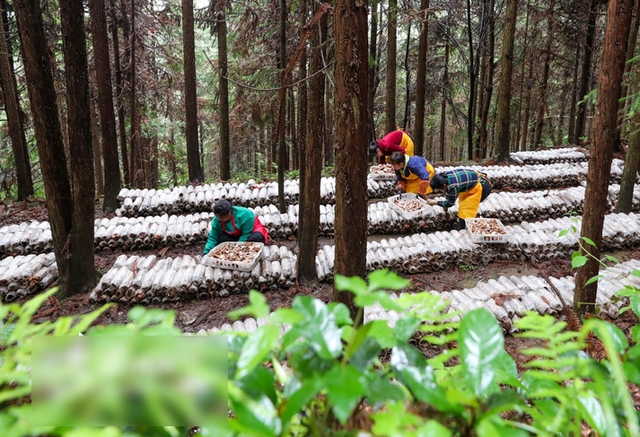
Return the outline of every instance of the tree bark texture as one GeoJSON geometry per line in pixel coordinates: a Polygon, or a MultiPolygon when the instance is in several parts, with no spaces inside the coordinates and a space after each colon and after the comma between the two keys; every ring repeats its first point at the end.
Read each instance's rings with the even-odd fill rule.
{"type": "Polygon", "coordinates": [[[369,68],[369,125],[369,135],[368,142],[373,142],[376,138],[374,114],[375,91],[376,87],[375,80],[377,65],[377,43],[378,21],[378,0],[373,0],[371,3],[371,22],[370,39],[368,64],[369,68]]]}
{"type": "Polygon", "coordinates": [[[551,53],[553,37],[553,25],[555,0],[550,0],[549,7],[547,13],[548,27],[547,42],[544,54],[543,74],[540,86],[540,95],[537,118],[534,143],[536,147],[542,147],[542,132],[544,125],[544,117],[547,106],[547,94],[548,82],[551,58],[551,53]]]}
{"type": "Polygon", "coordinates": [[[598,83],[599,88],[595,113],[595,133],[594,144],[591,148],[581,234],[582,239],[587,238],[594,242],[595,246],[585,244],[586,249],[595,259],[589,258],[586,264],[577,270],[574,304],[576,312],[580,315],[593,311],[597,293],[597,281],[589,285],[585,285],[589,279],[598,275],[600,266],[600,251],[602,247],[602,232],[607,197],[617,118],[618,102],[621,92],[621,83],[625,66],[627,35],[630,23],[632,5],[630,0],[610,0],[608,7],[603,56],[598,83]]]}
{"type": "Polygon", "coordinates": [[[572,144],[574,137],[576,117],[577,101],[577,76],[580,58],[580,45],[577,45],[574,67],[573,72],[573,79],[571,83],[571,104],[569,117],[568,140],[569,144],[572,144]]]}
{"type": "Polygon", "coordinates": [[[198,148],[198,126],[197,95],[195,53],[194,16],[193,7],[193,0],[182,0],[182,20],[184,60],[185,102],[185,115],[187,159],[189,179],[190,182],[204,182],[204,175],[198,148]]]}
{"type": "Polygon", "coordinates": [[[469,90],[469,100],[467,112],[467,160],[473,160],[473,144],[474,124],[473,119],[475,100],[476,83],[478,71],[478,61],[474,53],[473,33],[471,15],[471,0],[466,0],[467,28],[467,33],[469,49],[468,72],[470,81],[469,90]]]}
{"type": "Polygon", "coordinates": [[[640,162],[640,111],[635,111],[630,121],[630,129],[632,133],[627,151],[618,200],[615,209],[615,213],[630,213],[632,208],[633,194],[638,170],[640,162]]]}
{"type": "MultiPolygon", "coordinates": [[[[640,0],[636,0],[635,5],[635,15],[632,21],[633,25],[631,27],[628,40],[625,70],[625,75],[628,75],[634,63],[629,62],[635,55],[638,36],[640,28],[640,0]]],[[[623,100],[623,105],[626,110],[632,99],[625,99],[628,95],[628,84],[624,80],[621,96],[623,100]]]]}
{"type": "Polygon", "coordinates": [[[144,188],[145,177],[144,173],[143,154],[142,146],[140,142],[139,132],[140,120],[138,112],[137,104],[136,81],[137,77],[136,66],[136,43],[137,37],[135,20],[136,16],[135,5],[135,0],[130,0],[131,11],[130,58],[130,84],[131,89],[130,102],[131,122],[130,126],[131,146],[132,178],[134,187],[139,188],[144,188]]]}
{"type": "MultiPolygon", "coordinates": [[[[299,201],[299,210],[304,212],[304,204],[306,200],[304,197],[306,186],[306,155],[307,151],[308,107],[308,92],[307,81],[303,80],[298,86],[298,122],[299,160],[300,194],[301,194],[299,201]]],[[[306,24],[308,19],[308,13],[307,0],[300,0],[300,27],[299,38],[302,39],[303,33],[303,28],[306,24]]],[[[299,72],[301,78],[307,78],[307,51],[305,46],[301,54],[299,72]]],[[[298,220],[298,229],[299,235],[303,235],[305,222],[304,215],[300,214],[298,220]]],[[[323,107],[321,99],[319,108],[323,107]]],[[[299,266],[297,271],[300,272],[299,266]]],[[[321,161],[321,158],[316,164],[321,161]]]]}
{"type": "Polygon", "coordinates": [[[416,141],[415,143],[414,154],[417,156],[423,156],[424,152],[424,133],[425,111],[426,59],[428,44],[428,18],[429,0],[421,0],[421,17],[419,41],[418,60],[416,87],[416,99],[415,132],[414,137],[416,141]]]}
{"type": "Polygon", "coordinates": [[[2,11],[2,19],[3,29],[5,33],[4,37],[0,37],[0,78],[3,92],[9,132],[16,169],[16,175],[18,190],[18,200],[23,201],[34,194],[30,162],[24,129],[13,63],[13,57],[7,15],[7,7],[6,0],[2,0],[0,4],[2,11]]]}
{"type": "MultiPolygon", "coordinates": [[[[367,150],[361,145],[366,141],[367,99],[367,1],[345,0],[337,0],[334,13],[335,25],[335,46],[336,52],[335,89],[336,134],[335,139],[336,161],[335,249],[335,273],[345,276],[365,276],[366,272],[367,219],[368,195],[366,179],[367,173],[367,150]]],[[[334,290],[334,300],[346,304],[355,320],[356,314],[352,294],[334,290]]]]}
{"type": "Polygon", "coordinates": [[[112,39],[114,50],[114,68],[116,87],[116,98],[118,118],[118,125],[120,141],[120,145],[122,164],[123,178],[124,184],[131,185],[131,172],[127,148],[125,117],[123,90],[123,77],[120,60],[120,55],[118,31],[118,24],[116,10],[115,0],[111,0],[111,6],[110,10],[112,21],[112,39]]]}
{"type": "Polygon", "coordinates": [[[525,22],[525,32],[522,53],[520,80],[520,85],[518,105],[515,138],[513,142],[515,151],[518,151],[520,139],[522,109],[524,93],[525,73],[525,68],[527,64],[527,52],[528,46],[527,44],[529,36],[529,24],[531,11],[529,3],[527,0],[527,10],[525,22]]]}
{"type": "Polygon", "coordinates": [[[43,23],[39,0],[15,0],[14,7],[20,30],[20,36],[26,79],[42,173],[48,214],[51,227],[53,245],[57,264],[62,278],[66,278],[68,269],[67,256],[69,248],[66,244],[72,224],[72,215],[73,203],[57,107],[56,96],[47,45],[43,29],[43,23]]]}
{"type": "Polygon", "coordinates": [[[531,57],[529,64],[529,72],[526,86],[525,109],[522,130],[521,146],[520,150],[525,151],[527,150],[527,145],[529,133],[529,126],[531,107],[531,91],[533,79],[533,66],[535,61],[535,57],[531,57]]]}
{"type": "Polygon", "coordinates": [[[229,132],[229,108],[228,85],[227,32],[226,16],[224,10],[226,2],[222,1],[217,4],[218,9],[217,22],[219,76],[220,122],[220,178],[225,181],[230,179],[230,155],[229,132]]]}
{"type": "Polygon", "coordinates": [[[513,62],[514,40],[517,15],[517,0],[507,0],[506,10],[503,33],[503,42],[501,64],[501,72],[500,85],[498,99],[498,109],[496,130],[498,157],[498,162],[504,162],[509,160],[509,142],[511,90],[511,86],[513,69],[513,62]]]}
{"type": "Polygon", "coordinates": [[[104,194],[104,184],[102,158],[101,137],[100,129],[98,125],[98,115],[96,111],[96,104],[92,95],[90,104],[91,106],[91,113],[90,111],[91,118],[92,140],[94,167],[94,172],[96,184],[96,196],[99,197],[104,194]]]}
{"type": "Polygon", "coordinates": [[[440,134],[440,161],[446,161],[445,150],[446,117],[446,106],[448,87],[448,73],[449,53],[450,49],[448,37],[445,42],[444,74],[443,75],[443,85],[441,107],[440,134]]]}
{"type": "Polygon", "coordinates": [[[489,112],[491,105],[492,96],[493,92],[494,66],[495,38],[495,0],[489,0],[489,22],[490,30],[488,36],[489,44],[486,53],[486,82],[483,84],[484,92],[483,104],[481,110],[480,142],[481,158],[486,158],[488,146],[488,128],[489,112]]]}
{"type": "Polygon", "coordinates": [[[404,61],[405,77],[406,78],[405,85],[405,107],[403,123],[403,130],[408,131],[410,128],[410,105],[411,101],[410,94],[410,88],[411,72],[409,64],[409,60],[411,37],[411,22],[409,22],[408,26],[406,44],[405,57],[404,61]]]}
{"type": "MultiPolygon", "coordinates": [[[[111,70],[109,56],[108,39],[105,6],[105,0],[91,0],[89,4],[90,8],[96,77],[98,96],[98,102],[104,164],[104,196],[103,211],[113,214],[120,205],[117,199],[121,186],[121,181],[118,157],[116,126],[113,99],[113,89],[111,83],[111,70]]],[[[101,175],[96,175],[96,179],[100,181],[101,175]]]]}
{"type": "Polygon", "coordinates": [[[284,174],[286,155],[285,133],[286,99],[286,92],[283,88],[285,87],[285,69],[287,64],[286,47],[286,31],[287,9],[287,4],[286,0],[281,0],[280,5],[281,18],[280,21],[280,79],[281,85],[279,114],[276,137],[278,144],[278,200],[280,212],[285,213],[287,208],[284,195],[284,174]]]}
{"type": "MultiPolygon", "coordinates": [[[[315,75],[310,80],[308,94],[308,125],[307,142],[304,165],[305,169],[304,191],[302,191],[301,201],[302,209],[300,215],[304,224],[303,232],[299,233],[300,252],[299,253],[298,276],[303,279],[312,280],[316,278],[316,267],[315,262],[318,245],[318,240],[320,217],[320,185],[322,169],[321,163],[323,151],[325,130],[324,121],[324,98],[325,78],[321,75],[315,75]]],[[[310,41],[310,73],[312,74],[322,69],[322,46],[326,37],[327,21],[325,16],[321,21],[319,26],[315,26],[310,41]]],[[[318,3],[314,2],[313,8],[315,14],[319,9],[318,3]]]]}
{"type": "Polygon", "coordinates": [[[95,282],[94,248],[95,184],[93,166],[93,151],[91,129],[91,113],[86,45],[86,37],[84,29],[84,9],[82,0],[59,0],[64,53],[68,111],[71,182],[73,193],[72,227],[69,236],[69,265],[68,276],[63,279],[63,295],[70,295],[89,291],[95,282]]]}
{"type": "Polygon", "coordinates": [[[591,0],[584,51],[583,61],[581,73],[580,86],[578,97],[578,103],[575,129],[572,144],[578,144],[580,138],[584,137],[586,116],[587,103],[584,99],[590,89],[591,69],[591,63],[592,59],[597,17],[597,10],[601,0],[591,0]]]}
{"type": "Polygon", "coordinates": [[[388,39],[387,62],[386,97],[386,133],[396,130],[396,86],[397,64],[396,60],[397,52],[397,0],[389,0],[388,21],[388,39]]]}

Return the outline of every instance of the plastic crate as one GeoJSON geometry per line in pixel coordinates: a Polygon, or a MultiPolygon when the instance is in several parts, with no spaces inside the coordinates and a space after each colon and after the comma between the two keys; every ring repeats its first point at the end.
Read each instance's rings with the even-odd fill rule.
{"type": "Polygon", "coordinates": [[[475,243],[504,243],[508,242],[508,233],[506,229],[500,220],[491,218],[469,218],[465,219],[466,229],[469,235],[471,240],[475,243]],[[469,225],[480,221],[485,221],[489,222],[492,221],[498,224],[498,226],[506,233],[498,235],[494,235],[480,234],[471,232],[471,228],[469,225]]]}
{"type": "Polygon", "coordinates": [[[426,215],[428,212],[428,203],[424,200],[418,197],[418,200],[424,204],[424,208],[420,210],[412,212],[408,212],[397,206],[394,202],[396,200],[409,200],[417,198],[417,195],[413,193],[406,193],[398,195],[389,197],[388,201],[391,207],[400,215],[407,220],[411,220],[426,215]]]}
{"type": "Polygon", "coordinates": [[[378,174],[370,173],[369,177],[373,180],[380,181],[393,181],[397,178],[395,174],[378,174]]]}
{"type": "Polygon", "coordinates": [[[257,263],[261,258],[264,246],[263,243],[250,242],[250,244],[257,244],[261,245],[260,249],[253,260],[249,263],[243,263],[223,260],[210,256],[221,248],[227,245],[244,245],[246,242],[223,242],[210,251],[203,259],[206,265],[217,268],[247,272],[251,272],[257,263]]]}

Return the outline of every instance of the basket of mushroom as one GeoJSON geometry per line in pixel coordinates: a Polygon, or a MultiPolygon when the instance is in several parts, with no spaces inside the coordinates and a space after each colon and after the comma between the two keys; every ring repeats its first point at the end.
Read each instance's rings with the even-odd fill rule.
{"type": "Polygon", "coordinates": [[[465,219],[466,227],[469,233],[470,239],[475,243],[506,243],[508,239],[508,234],[506,229],[503,225],[500,220],[496,219],[474,218],[465,219]]]}
{"type": "Polygon", "coordinates": [[[388,202],[392,208],[396,210],[401,216],[408,220],[411,220],[424,215],[428,212],[428,203],[424,200],[418,197],[413,193],[406,193],[404,194],[396,195],[388,198],[388,202]]]}
{"type": "Polygon", "coordinates": [[[209,252],[207,256],[203,258],[204,263],[212,267],[247,272],[251,272],[260,259],[264,245],[263,243],[245,242],[223,242],[209,252]]]}
{"type": "Polygon", "coordinates": [[[372,166],[370,170],[371,178],[375,180],[396,180],[395,172],[391,164],[386,164],[376,165],[372,166]]]}

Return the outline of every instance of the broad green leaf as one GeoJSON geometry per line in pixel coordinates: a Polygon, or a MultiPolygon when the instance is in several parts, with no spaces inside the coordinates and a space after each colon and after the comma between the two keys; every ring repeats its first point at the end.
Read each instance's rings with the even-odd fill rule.
{"type": "Polygon", "coordinates": [[[606,435],[606,430],[607,428],[605,415],[601,404],[596,398],[591,396],[587,397],[579,395],[578,396],[579,405],[583,411],[584,416],[591,427],[592,427],[601,435],[606,435]]]}
{"type": "Polygon", "coordinates": [[[558,236],[560,237],[564,237],[563,236],[568,234],[569,231],[565,229],[560,231],[558,236]]]}
{"type": "Polygon", "coordinates": [[[610,255],[606,254],[605,257],[609,260],[618,264],[620,264],[620,261],[619,261],[614,257],[610,255]]]}
{"type": "Polygon", "coordinates": [[[465,380],[469,388],[476,396],[481,397],[487,394],[494,385],[494,380],[496,373],[495,365],[504,350],[504,339],[501,328],[494,316],[487,309],[481,308],[470,312],[461,320],[458,339],[460,350],[460,356],[465,380]]]}
{"type": "Polygon", "coordinates": [[[624,333],[620,329],[613,325],[604,321],[595,325],[594,326],[593,331],[600,337],[602,338],[602,329],[606,329],[610,333],[614,343],[613,345],[618,353],[623,353],[627,349],[628,345],[624,333]]]}
{"type": "Polygon", "coordinates": [[[261,366],[257,366],[250,373],[238,381],[238,386],[248,395],[255,399],[260,399],[264,394],[271,400],[274,405],[277,403],[277,397],[275,389],[275,381],[274,374],[266,368],[261,366]]]}
{"type": "Polygon", "coordinates": [[[374,407],[381,405],[391,400],[396,401],[403,401],[405,398],[405,392],[397,385],[392,383],[384,376],[380,376],[366,383],[366,396],[368,404],[374,407]]]}
{"type": "Polygon", "coordinates": [[[588,259],[587,257],[581,255],[573,258],[572,259],[572,268],[578,268],[583,266],[587,263],[588,259]]]}
{"type": "Polygon", "coordinates": [[[395,335],[399,342],[407,342],[413,335],[421,324],[421,321],[412,316],[408,316],[401,319],[397,321],[395,328],[395,335]]]}
{"type": "Polygon", "coordinates": [[[640,369],[634,362],[628,361],[623,363],[623,367],[625,375],[629,381],[637,385],[640,384],[640,369]]]}
{"type": "Polygon", "coordinates": [[[596,245],[592,240],[587,237],[581,237],[584,241],[593,246],[596,247],[596,245]]]}
{"type": "Polygon", "coordinates": [[[336,289],[340,291],[349,291],[357,295],[367,292],[367,285],[363,278],[357,277],[347,277],[340,275],[335,275],[334,281],[336,289]]]}
{"type": "Polygon", "coordinates": [[[354,353],[360,348],[372,327],[372,324],[366,324],[358,328],[352,340],[350,335],[347,341],[348,343],[346,349],[344,353],[344,359],[349,360],[354,353]]]}
{"type": "Polygon", "coordinates": [[[640,342],[640,325],[635,325],[632,329],[632,340],[637,343],[639,340],[640,342]]]}
{"type": "Polygon", "coordinates": [[[265,361],[271,351],[277,344],[279,337],[279,330],[277,326],[273,325],[263,325],[255,332],[249,336],[244,345],[241,353],[238,359],[237,366],[236,378],[240,379],[249,374],[255,366],[265,361]]]}
{"type": "Polygon", "coordinates": [[[265,318],[269,317],[270,309],[267,303],[266,299],[263,294],[259,292],[254,290],[250,290],[249,295],[250,304],[244,307],[234,311],[228,313],[228,316],[235,320],[239,317],[245,315],[251,315],[256,318],[260,317],[265,318]]]}
{"type": "Polygon", "coordinates": [[[378,412],[371,415],[374,424],[372,430],[375,436],[406,436],[408,437],[413,435],[406,431],[411,428],[415,428],[423,424],[423,420],[419,417],[407,411],[404,402],[395,402],[391,401],[386,406],[386,411],[378,412]]]}
{"type": "Polygon", "coordinates": [[[304,320],[304,316],[303,316],[296,311],[290,308],[278,308],[271,317],[271,321],[276,324],[289,324],[294,325],[300,321],[304,320]]]}
{"type": "Polygon", "coordinates": [[[368,277],[369,281],[369,291],[386,290],[400,290],[410,286],[411,282],[402,278],[397,274],[386,269],[373,271],[368,277]]]}
{"type": "Polygon", "coordinates": [[[322,379],[317,377],[304,381],[301,385],[288,399],[287,405],[281,417],[283,424],[287,424],[295,414],[297,414],[304,409],[307,404],[314,398],[323,387],[324,383],[322,379]]]}
{"type": "Polygon", "coordinates": [[[331,302],[333,303],[328,304],[329,311],[335,315],[336,322],[338,326],[348,325],[352,325],[353,321],[351,318],[349,310],[345,304],[336,302],[331,302]]]}
{"type": "Polygon", "coordinates": [[[354,367],[348,365],[346,366],[337,366],[327,373],[324,379],[327,390],[329,400],[336,418],[342,423],[346,423],[361,396],[365,395],[366,389],[364,382],[364,375],[354,367]]]}
{"type": "Polygon", "coordinates": [[[338,357],[342,352],[342,345],[341,338],[342,330],[338,328],[335,315],[329,311],[328,307],[322,301],[306,296],[297,296],[292,303],[292,308],[305,317],[304,320],[299,322],[295,327],[297,333],[303,336],[308,340],[310,347],[317,351],[320,357],[327,360],[338,357]]]}
{"type": "Polygon", "coordinates": [[[521,429],[517,428],[498,417],[489,417],[483,420],[477,425],[476,429],[478,437],[527,437],[531,434],[521,429]]]}
{"type": "Polygon", "coordinates": [[[584,286],[589,285],[597,281],[604,276],[602,275],[598,275],[589,279],[585,284],[586,285],[584,286]]]}
{"type": "Polygon", "coordinates": [[[358,371],[365,371],[373,362],[378,356],[381,350],[379,343],[373,337],[366,337],[361,345],[349,360],[349,363],[355,367],[358,371]]]}
{"type": "Polygon", "coordinates": [[[229,380],[228,387],[228,391],[231,408],[239,420],[235,423],[252,435],[268,437],[274,437],[280,434],[281,430],[281,421],[273,404],[267,396],[263,396],[258,400],[253,399],[246,394],[239,388],[229,380]]]}
{"type": "Polygon", "coordinates": [[[386,320],[379,320],[375,321],[371,321],[364,326],[370,326],[369,332],[369,336],[370,336],[376,339],[382,348],[387,349],[391,348],[396,345],[397,341],[394,335],[394,330],[389,327],[386,320]]]}
{"type": "Polygon", "coordinates": [[[630,305],[636,316],[640,317],[640,295],[637,295],[637,294],[630,297],[630,305]]]}
{"type": "Polygon", "coordinates": [[[415,435],[417,437],[450,437],[453,435],[452,431],[447,428],[435,420],[429,420],[422,426],[416,428],[415,435]]]}

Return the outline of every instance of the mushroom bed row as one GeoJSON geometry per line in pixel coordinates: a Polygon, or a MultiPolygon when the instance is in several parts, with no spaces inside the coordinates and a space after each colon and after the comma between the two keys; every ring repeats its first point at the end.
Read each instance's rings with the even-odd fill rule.
{"type": "MultiPolygon", "coordinates": [[[[161,190],[150,189],[123,189],[120,193],[121,207],[116,211],[116,215],[129,217],[155,215],[166,213],[202,212],[209,211],[216,202],[222,199],[230,200],[234,205],[247,207],[266,206],[278,203],[278,188],[276,183],[257,184],[252,179],[246,183],[207,184],[198,186],[184,186],[161,190]]],[[[575,186],[586,179],[588,163],[577,163],[570,165],[555,164],[551,165],[507,166],[497,166],[489,167],[473,166],[469,168],[484,172],[497,190],[506,187],[518,190],[575,186]]],[[[397,189],[394,181],[377,181],[367,178],[369,198],[377,198],[388,197],[395,194],[397,189]]],[[[321,204],[333,204],[335,199],[335,178],[321,178],[321,204]]],[[[285,185],[285,200],[288,205],[299,201],[299,180],[286,180],[285,185]]],[[[625,162],[614,160],[611,167],[612,182],[620,181],[625,162]]],[[[437,171],[450,170],[454,167],[438,167],[437,171]]]]}
{"type": "Polygon", "coordinates": [[[527,151],[510,153],[510,158],[515,162],[519,164],[538,164],[561,163],[570,163],[583,161],[587,161],[589,157],[588,151],[584,149],[576,147],[565,148],[534,151],[527,151]]]}
{"type": "MultiPolygon", "coordinates": [[[[95,220],[95,246],[97,250],[114,249],[133,250],[159,248],[169,246],[179,247],[204,243],[209,235],[213,213],[195,213],[182,216],[168,215],[131,218],[121,217],[99,219],[95,220]]],[[[535,221],[559,216],[569,212],[580,213],[582,209],[585,189],[580,187],[524,193],[497,192],[488,197],[479,207],[479,217],[496,218],[506,222],[535,221]]],[[[405,220],[387,201],[369,204],[368,213],[368,231],[370,235],[427,232],[453,229],[457,224],[457,205],[446,211],[438,206],[425,206],[425,216],[405,220]]],[[[53,250],[49,223],[32,221],[0,228],[0,257],[49,252],[53,250]]],[[[289,205],[287,213],[281,214],[275,205],[252,208],[267,229],[271,238],[286,238],[298,233],[298,205],[289,205]]],[[[319,233],[323,236],[332,236],[334,232],[334,205],[320,205],[319,233]]],[[[610,188],[609,206],[613,205],[619,191],[619,186],[613,184],[610,188]]],[[[640,208],[640,187],[634,193],[633,210],[640,208]]]]}
{"type": "MultiPolygon", "coordinates": [[[[485,308],[494,314],[506,332],[516,332],[515,323],[529,311],[541,314],[562,315],[563,304],[549,283],[543,278],[535,276],[501,276],[496,280],[480,281],[475,287],[459,290],[441,292],[433,290],[428,293],[439,297],[444,306],[440,313],[452,315],[443,319],[447,322],[456,322],[466,313],[477,308],[485,308]]],[[[617,318],[622,307],[628,304],[627,298],[612,299],[615,293],[628,285],[640,288],[640,279],[631,273],[635,270],[640,270],[640,260],[632,260],[601,271],[602,276],[599,280],[596,306],[613,318],[617,318]]],[[[198,331],[199,335],[232,331],[252,333],[267,322],[264,318],[248,318],[243,321],[237,321],[232,324],[226,323],[219,327],[198,331]]],[[[364,323],[379,320],[386,320],[389,326],[393,328],[401,316],[396,310],[386,310],[377,303],[364,308],[364,323]]],[[[568,305],[572,305],[575,284],[573,275],[561,278],[548,278],[555,287],[568,305]]],[[[390,293],[390,297],[394,300],[407,295],[390,293]]],[[[281,336],[291,328],[284,324],[281,328],[281,336]]]]}
{"type": "MultiPolygon", "coordinates": [[[[564,217],[535,223],[525,223],[506,227],[508,234],[507,242],[502,244],[477,244],[472,242],[467,231],[457,231],[413,234],[405,237],[385,239],[367,243],[367,269],[371,271],[381,268],[388,268],[399,273],[413,274],[423,272],[439,271],[465,264],[469,265],[488,264],[492,259],[531,261],[568,257],[578,247],[577,239],[570,233],[559,238],[559,231],[574,228],[579,236],[582,217],[564,217]]],[[[610,214],[605,217],[602,249],[620,249],[640,244],[640,214],[610,214]]],[[[316,270],[320,281],[333,281],[334,253],[334,246],[326,245],[320,249],[316,258],[316,270]]]]}
{"type": "Polygon", "coordinates": [[[45,290],[57,279],[58,273],[54,253],[46,254],[10,257],[3,259],[0,263],[0,297],[3,302],[10,302],[18,298],[23,298],[29,295],[35,294],[45,290]]]}
{"type": "MultiPolygon", "coordinates": [[[[161,259],[154,257],[120,256],[112,268],[102,278],[96,289],[91,295],[91,300],[128,302],[135,301],[142,303],[199,299],[243,293],[253,288],[265,291],[290,287],[296,280],[296,255],[285,247],[266,245],[261,260],[250,273],[245,273],[215,268],[207,265],[207,257],[189,256],[161,259]]],[[[577,239],[570,233],[559,238],[559,231],[574,226],[579,235],[580,218],[564,218],[508,227],[509,241],[504,244],[477,244],[472,242],[466,231],[437,232],[430,234],[421,233],[410,236],[367,243],[367,269],[371,271],[381,268],[388,268],[397,272],[412,274],[422,272],[439,271],[463,264],[486,264],[495,259],[512,260],[540,260],[566,257],[577,248],[577,239]]],[[[606,217],[603,232],[603,249],[622,248],[638,245],[640,241],[640,214],[612,214],[606,217]]],[[[333,281],[334,246],[326,245],[319,250],[316,259],[316,269],[320,281],[333,281]]]]}
{"type": "Polygon", "coordinates": [[[186,255],[174,258],[159,259],[155,255],[146,257],[120,255],[110,270],[104,275],[89,297],[92,302],[104,302],[139,303],[145,305],[151,303],[172,302],[196,299],[207,299],[218,296],[223,297],[232,294],[247,293],[251,288],[263,291],[273,291],[279,288],[288,288],[295,284],[297,275],[296,268],[297,256],[284,246],[267,246],[263,248],[262,257],[251,272],[244,272],[212,267],[208,256],[192,256],[186,255]]]}

